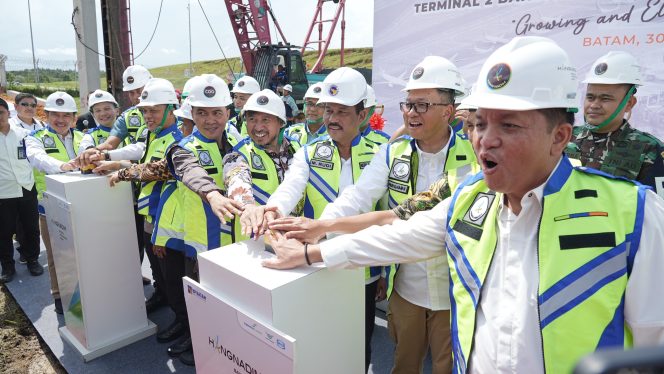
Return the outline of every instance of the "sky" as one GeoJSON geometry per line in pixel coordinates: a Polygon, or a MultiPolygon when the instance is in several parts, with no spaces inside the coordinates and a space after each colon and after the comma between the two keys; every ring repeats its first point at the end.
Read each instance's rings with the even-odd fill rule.
{"type": "MultiPolygon", "coordinates": [[[[191,4],[192,61],[197,61],[223,58],[197,0],[163,0],[161,16],[153,39],[146,51],[134,61],[149,68],[189,62],[189,46],[187,6],[191,4]]],[[[30,0],[35,53],[41,67],[74,69],[76,57],[75,35],[71,23],[74,0],[30,0]]],[[[32,58],[27,0],[0,0],[0,7],[3,13],[3,32],[0,38],[0,54],[8,55],[7,70],[32,68],[32,58]]],[[[288,41],[299,46],[303,43],[316,6],[317,0],[270,0],[273,11],[288,41]]],[[[346,0],[346,48],[372,46],[373,22],[373,0],[346,0]]],[[[161,0],[132,0],[131,5],[131,24],[135,56],[145,48],[155,27],[161,0]]],[[[224,2],[212,0],[199,0],[227,57],[240,56],[234,36],[224,2]]],[[[98,50],[103,53],[99,0],[96,0],[98,25],[98,50]]],[[[340,28],[338,24],[330,48],[339,48],[340,28]]],[[[325,15],[331,15],[335,6],[329,2],[325,7],[325,15]]],[[[278,41],[276,30],[271,31],[273,41],[278,41]]]]}

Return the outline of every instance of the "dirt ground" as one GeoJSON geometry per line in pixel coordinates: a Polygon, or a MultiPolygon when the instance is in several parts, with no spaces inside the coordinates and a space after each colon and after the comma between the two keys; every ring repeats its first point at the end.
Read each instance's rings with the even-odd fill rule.
{"type": "Polygon", "coordinates": [[[66,374],[65,370],[59,363],[46,344],[40,339],[37,332],[6,288],[3,285],[0,289],[0,372],[6,374],[66,374]]]}

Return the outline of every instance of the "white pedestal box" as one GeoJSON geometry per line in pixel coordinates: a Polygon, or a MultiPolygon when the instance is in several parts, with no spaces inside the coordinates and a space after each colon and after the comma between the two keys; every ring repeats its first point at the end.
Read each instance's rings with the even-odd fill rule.
{"type": "Polygon", "coordinates": [[[269,269],[262,266],[261,261],[275,255],[265,251],[265,243],[248,240],[200,254],[198,258],[200,283],[185,279],[185,292],[197,370],[200,373],[249,373],[237,364],[241,359],[261,374],[312,373],[351,374],[364,372],[364,269],[332,271],[316,266],[283,271],[269,269]],[[284,362],[292,362],[292,370],[284,362]]]}
{"type": "Polygon", "coordinates": [[[47,189],[42,202],[45,208],[59,288],[64,311],[65,325],[60,328],[60,334],[67,341],[88,361],[156,333],[156,325],[147,319],[137,244],[131,187],[129,183],[121,183],[111,188],[106,177],[80,175],[78,173],[45,176],[47,189]]]}

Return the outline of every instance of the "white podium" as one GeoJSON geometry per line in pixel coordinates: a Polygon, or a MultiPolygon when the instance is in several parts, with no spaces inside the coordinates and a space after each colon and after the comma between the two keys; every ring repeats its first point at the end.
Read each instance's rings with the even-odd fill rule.
{"type": "Polygon", "coordinates": [[[330,271],[322,267],[312,267],[283,271],[264,268],[261,261],[274,255],[265,251],[263,241],[245,241],[204,253],[198,256],[200,284],[186,277],[184,286],[197,371],[201,373],[247,373],[251,372],[280,374],[293,373],[364,373],[364,273],[362,269],[338,271],[330,271]]]}
{"type": "Polygon", "coordinates": [[[131,187],[129,183],[122,183],[111,189],[107,177],[87,176],[75,173],[46,176],[47,190],[44,194],[43,204],[45,208],[59,288],[64,311],[65,325],[59,330],[62,337],[78,351],[86,362],[156,333],[156,325],[147,319],[136,238],[131,187]]]}

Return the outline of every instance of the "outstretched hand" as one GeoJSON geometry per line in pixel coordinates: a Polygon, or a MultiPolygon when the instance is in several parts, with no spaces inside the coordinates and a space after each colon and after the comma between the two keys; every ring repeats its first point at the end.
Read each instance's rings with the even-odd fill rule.
{"type": "Polygon", "coordinates": [[[277,257],[272,259],[264,260],[262,263],[263,266],[274,269],[290,269],[305,265],[306,263],[304,252],[304,244],[298,240],[292,239],[287,239],[284,237],[276,234],[269,230],[266,235],[277,257]]]}
{"type": "Polygon", "coordinates": [[[285,237],[288,239],[296,239],[300,241],[313,244],[317,243],[325,236],[326,232],[323,221],[315,220],[304,217],[285,217],[276,219],[269,223],[269,229],[285,232],[285,237]]]}
{"type": "Polygon", "coordinates": [[[218,191],[215,190],[208,193],[206,197],[214,214],[218,217],[221,222],[226,223],[227,220],[233,219],[235,215],[239,215],[242,214],[242,204],[234,200],[224,196],[218,191]]]}
{"type": "Polygon", "coordinates": [[[268,230],[269,223],[280,217],[280,214],[277,207],[273,206],[264,206],[246,205],[240,219],[242,230],[242,235],[249,236],[253,235],[254,240],[256,240],[268,230]]]}

